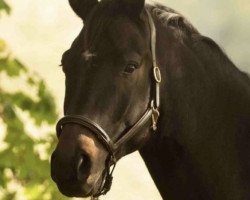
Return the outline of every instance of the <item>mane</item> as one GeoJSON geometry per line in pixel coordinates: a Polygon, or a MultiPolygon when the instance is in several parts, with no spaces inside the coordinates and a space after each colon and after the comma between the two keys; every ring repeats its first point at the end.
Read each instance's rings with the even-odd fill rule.
{"type": "MultiPolygon", "coordinates": [[[[147,7],[152,15],[167,31],[171,31],[174,37],[181,43],[185,44],[185,46],[189,48],[189,50],[193,52],[197,59],[203,62],[203,67],[209,68],[213,69],[214,73],[213,75],[217,77],[218,71],[219,73],[218,80],[221,81],[221,76],[226,78],[231,76],[236,82],[240,82],[244,85],[248,87],[250,86],[250,75],[246,73],[241,72],[230,59],[223,50],[211,38],[201,35],[195,27],[182,15],[173,9],[158,3],[154,3],[153,5],[148,4],[147,7]]],[[[231,79],[231,84],[233,84],[231,79]]]]}
{"type": "MultiPolygon", "coordinates": [[[[200,125],[199,123],[209,114],[205,112],[201,112],[200,108],[207,107],[207,110],[212,110],[217,107],[214,112],[210,117],[212,118],[217,115],[223,115],[224,110],[230,110],[231,114],[250,112],[249,108],[250,92],[250,80],[248,75],[239,70],[219,46],[211,38],[201,35],[186,18],[174,10],[159,4],[146,5],[154,19],[159,30],[166,33],[165,42],[161,37],[162,51],[167,52],[161,54],[161,65],[167,69],[166,78],[169,84],[165,86],[168,93],[165,98],[169,102],[165,105],[172,105],[173,118],[165,114],[168,121],[168,130],[161,132],[163,137],[168,137],[176,132],[181,132],[180,127],[185,131],[189,129],[195,131],[200,125]],[[244,105],[248,105],[248,111],[246,108],[242,109],[239,104],[237,109],[233,100],[240,102],[244,105]],[[174,118],[175,115],[184,120],[179,124],[178,119],[174,118]],[[187,113],[194,119],[186,118],[187,113]],[[193,123],[197,125],[193,127],[188,125],[193,123]],[[169,131],[173,127],[173,133],[169,131]],[[197,103],[194,104],[194,99],[197,103]],[[186,124],[184,129],[183,124],[186,124]]],[[[221,118],[222,127],[224,122],[221,118]]]]}
{"type": "Polygon", "coordinates": [[[162,5],[158,3],[153,4],[155,5],[147,5],[147,7],[150,11],[153,16],[154,17],[159,20],[162,25],[167,28],[172,28],[175,32],[175,36],[179,38],[179,39],[183,39],[184,36],[195,34],[199,34],[198,30],[182,15],[173,9],[162,5]]]}

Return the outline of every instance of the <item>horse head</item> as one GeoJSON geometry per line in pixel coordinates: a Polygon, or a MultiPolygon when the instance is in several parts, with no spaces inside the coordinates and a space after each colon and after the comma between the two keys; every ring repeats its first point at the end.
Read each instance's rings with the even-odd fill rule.
{"type": "Polygon", "coordinates": [[[152,73],[154,56],[152,56],[151,35],[150,20],[144,7],[144,0],[108,0],[99,2],[95,0],[69,0],[70,4],[77,15],[81,17],[84,23],[84,27],[73,43],[70,49],[65,52],[62,58],[62,66],[66,79],[66,87],[64,107],[65,118],[61,119],[57,126],[59,141],[51,160],[51,171],[53,180],[57,183],[59,189],[64,195],[77,197],[98,196],[108,191],[110,187],[111,177],[110,167],[116,163],[120,158],[138,149],[149,140],[152,131],[151,127],[152,123],[158,116],[157,103],[151,100],[160,101],[152,97],[155,92],[155,83],[160,82],[159,72],[157,66],[152,73]],[[153,74],[155,74],[156,81],[152,83],[153,74]]]}

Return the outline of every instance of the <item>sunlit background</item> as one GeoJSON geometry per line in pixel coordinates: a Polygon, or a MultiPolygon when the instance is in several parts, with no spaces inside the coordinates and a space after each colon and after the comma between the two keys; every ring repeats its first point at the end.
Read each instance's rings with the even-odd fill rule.
{"type": "MultiPolygon", "coordinates": [[[[82,28],[82,22],[71,10],[67,0],[9,0],[12,11],[10,16],[2,14],[0,20],[0,38],[5,40],[11,52],[26,66],[32,71],[40,75],[45,81],[56,100],[58,115],[62,115],[64,92],[64,76],[59,67],[61,56],[64,51],[68,49],[74,39],[82,28]]],[[[202,0],[159,0],[154,2],[160,2],[175,9],[187,17],[198,30],[203,34],[212,38],[219,44],[238,67],[245,71],[250,72],[250,11],[250,4],[249,0],[202,0]]],[[[114,175],[114,181],[112,189],[104,199],[123,200],[157,200],[161,198],[149,175],[145,166],[138,153],[134,153],[124,158],[119,162],[114,175]]],[[[5,83],[7,88],[15,90],[23,85],[0,81],[1,84],[5,83]]],[[[20,194],[16,199],[24,200],[30,198],[26,198],[20,194]]],[[[0,131],[0,138],[3,138],[4,133],[0,131]]],[[[44,131],[38,130],[40,135],[44,131]]],[[[47,127],[43,127],[42,130],[47,130],[47,127]]],[[[36,130],[31,127],[30,130],[36,130]]],[[[36,136],[37,132],[32,134],[36,136]]]]}

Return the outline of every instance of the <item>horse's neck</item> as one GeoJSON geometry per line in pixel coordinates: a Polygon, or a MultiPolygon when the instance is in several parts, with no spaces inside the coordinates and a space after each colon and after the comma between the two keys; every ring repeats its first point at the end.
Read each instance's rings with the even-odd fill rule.
{"type": "Polygon", "coordinates": [[[152,142],[139,151],[155,183],[163,199],[172,200],[205,200],[210,199],[205,188],[203,188],[202,181],[199,176],[199,173],[195,167],[192,163],[186,150],[182,147],[175,141],[169,138],[162,138],[158,140],[156,138],[154,143],[152,142]]]}
{"type": "Polygon", "coordinates": [[[158,30],[158,37],[162,45],[157,48],[158,59],[163,75],[163,84],[161,92],[161,97],[162,101],[160,122],[158,131],[147,145],[140,150],[140,152],[163,198],[169,200],[206,200],[210,199],[217,200],[225,199],[230,200],[243,200],[250,199],[250,149],[248,146],[250,143],[249,127],[250,115],[250,83],[243,83],[246,78],[233,65],[216,45],[209,41],[203,43],[198,41],[192,49],[171,38],[168,34],[159,35],[162,30],[158,30]],[[199,51],[203,51],[198,55],[199,51]]]}
{"type": "Polygon", "coordinates": [[[227,132],[217,132],[215,131],[210,133],[206,131],[194,134],[194,132],[186,132],[176,127],[176,130],[169,128],[170,136],[166,137],[162,137],[160,132],[156,133],[147,145],[146,145],[139,151],[159,191],[164,199],[171,200],[220,200],[224,199],[231,200],[245,200],[250,199],[250,167],[249,156],[250,154],[248,146],[250,140],[242,130],[242,136],[236,137],[232,137],[232,132],[228,132],[229,136],[226,137],[227,132]]]}

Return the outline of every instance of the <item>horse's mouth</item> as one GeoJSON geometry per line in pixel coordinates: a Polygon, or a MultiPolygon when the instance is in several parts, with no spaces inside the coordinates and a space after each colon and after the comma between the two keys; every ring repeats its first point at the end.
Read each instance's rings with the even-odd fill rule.
{"type": "Polygon", "coordinates": [[[84,184],[80,182],[67,182],[69,181],[62,183],[57,183],[57,186],[60,192],[64,195],[68,197],[74,197],[83,198],[91,196],[94,194],[94,186],[90,186],[86,184],[84,184]]]}

